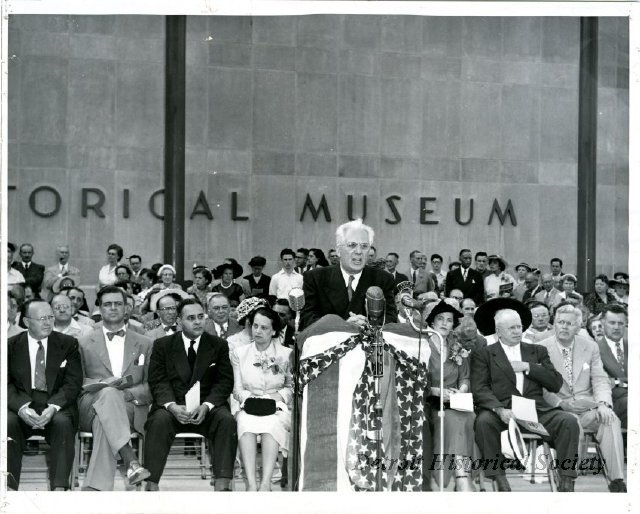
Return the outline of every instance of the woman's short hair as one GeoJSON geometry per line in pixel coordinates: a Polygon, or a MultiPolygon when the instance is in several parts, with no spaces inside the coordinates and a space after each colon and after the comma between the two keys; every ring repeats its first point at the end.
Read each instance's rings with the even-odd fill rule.
{"type": "Polygon", "coordinates": [[[125,265],[122,264],[117,266],[116,265],[115,272],[117,274],[119,269],[125,269],[129,277],[133,274],[132,273],[129,267],[125,265]]]}
{"type": "Polygon", "coordinates": [[[249,314],[249,321],[252,326],[254,322],[255,316],[259,314],[266,317],[270,319],[272,323],[272,328],[275,332],[274,338],[280,336],[281,326],[281,322],[279,314],[274,311],[270,308],[266,307],[261,307],[256,309],[249,314]]]}
{"type": "Polygon", "coordinates": [[[593,322],[598,321],[602,321],[602,316],[599,312],[599,314],[593,315],[588,318],[586,325],[586,329],[590,336],[595,339],[592,329],[592,326],[593,322]]]}
{"type": "Polygon", "coordinates": [[[596,275],[593,280],[594,285],[597,280],[600,280],[607,284],[609,283],[609,279],[608,279],[607,275],[603,274],[598,274],[600,275],[596,275]]]}
{"type": "Polygon", "coordinates": [[[107,248],[107,253],[111,250],[115,250],[116,251],[118,256],[118,260],[121,260],[123,257],[123,253],[124,255],[123,249],[120,245],[113,243],[114,244],[110,244],[107,248]]]}
{"type": "Polygon", "coordinates": [[[147,268],[143,268],[140,272],[139,277],[146,276],[153,284],[156,280],[156,275],[152,270],[147,268]]]}
{"type": "Polygon", "coordinates": [[[204,268],[199,268],[194,272],[194,276],[198,274],[202,274],[203,278],[204,278],[207,285],[208,285],[212,282],[213,278],[211,273],[208,269],[203,267],[204,268]]]}

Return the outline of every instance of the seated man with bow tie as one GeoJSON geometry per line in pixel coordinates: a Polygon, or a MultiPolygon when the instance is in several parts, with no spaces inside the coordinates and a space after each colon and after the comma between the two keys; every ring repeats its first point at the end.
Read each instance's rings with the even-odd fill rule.
{"type": "Polygon", "coordinates": [[[205,331],[210,334],[224,339],[243,330],[243,327],[234,319],[230,318],[230,314],[231,310],[228,298],[221,293],[210,293],[207,303],[208,318],[205,324],[205,331]]]}
{"type": "Polygon", "coordinates": [[[563,385],[559,392],[555,393],[544,390],[544,398],[546,402],[578,416],[582,429],[594,431],[600,446],[610,481],[609,488],[611,492],[627,492],[624,480],[624,451],[620,420],[614,413],[609,377],[604,369],[597,343],[587,338],[577,335],[582,323],[582,311],[571,305],[561,305],[555,313],[554,326],[554,335],[538,343],[546,347],[553,365],[563,375],[563,385]]]}
{"type": "Polygon", "coordinates": [[[54,317],[51,306],[43,300],[31,300],[23,306],[23,318],[28,330],[9,339],[7,347],[7,372],[8,376],[7,399],[7,484],[9,489],[18,490],[22,466],[22,454],[28,438],[33,435],[43,435],[50,446],[49,457],[49,477],[51,490],[64,490],[69,488],[69,482],[74,456],[74,443],[78,421],[77,399],[82,383],[82,369],[76,339],[53,331],[54,317]]]}
{"type": "Polygon", "coordinates": [[[149,383],[154,400],[146,425],[144,462],[151,474],[147,481],[146,491],[156,491],[173,441],[178,432],[196,432],[206,437],[209,441],[212,452],[215,491],[228,490],[232,476],[237,447],[237,435],[236,422],[230,412],[228,400],[233,388],[233,370],[230,362],[228,344],[222,339],[204,332],[205,312],[197,299],[185,299],[177,307],[178,320],[181,331],[155,341],[149,369],[149,383]],[[200,395],[194,399],[197,405],[187,410],[188,391],[198,382],[200,395]]]}
{"type": "MultiPolygon", "coordinates": [[[[497,333],[498,341],[474,353],[471,365],[471,385],[474,401],[479,410],[475,422],[475,439],[485,463],[492,463],[484,469],[486,477],[493,479],[498,491],[512,491],[506,478],[501,443],[501,432],[507,429],[510,419],[516,419],[512,410],[512,396],[519,396],[534,400],[538,419],[548,432],[557,452],[559,462],[577,462],[580,433],[580,428],[577,417],[545,402],[543,395],[543,388],[556,394],[561,388],[563,381],[562,376],[554,367],[544,346],[522,342],[522,333],[531,323],[531,314],[528,308],[518,301],[510,298],[495,298],[486,302],[477,309],[474,318],[481,333],[486,336],[497,333]]],[[[560,466],[558,470],[560,477],[559,491],[572,492],[577,474],[576,466],[560,466]]]]}
{"type": "Polygon", "coordinates": [[[141,466],[130,444],[132,430],[143,434],[151,396],[148,383],[148,368],[152,345],[152,340],[125,327],[126,296],[122,290],[114,286],[105,286],[98,293],[98,303],[103,322],[92,333],[80,339],[80,348],[84,377],[83,385],[84,391],[79,400],[80,429],[93,432],[93,448],[84,484],[84,490],[113,490],[118,453],[124,462],[129,485],[136,485],[149,476],[149,472],[141,466]]]}
{"type": "Polygon", "coordinates": [[[159,321],[154,328],[149,330],[144,334],[153,341],[164,336],[174,334],[178,329],[176,322],[177,318],[177,306],[180,300],[180,296],[172,293],[167,293],[157,300],[155,312],[159,315],[159,321]]]}

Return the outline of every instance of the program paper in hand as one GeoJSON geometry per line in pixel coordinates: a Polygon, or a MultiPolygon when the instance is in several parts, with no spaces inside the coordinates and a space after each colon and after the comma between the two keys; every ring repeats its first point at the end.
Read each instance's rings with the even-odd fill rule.
{"type": "Polygon", "coordinates": [[[200,381],[196,381],[186,394],[185,397],[185,405],[187,412],[191,413],[195,411],[200,405],[200,381]]]}

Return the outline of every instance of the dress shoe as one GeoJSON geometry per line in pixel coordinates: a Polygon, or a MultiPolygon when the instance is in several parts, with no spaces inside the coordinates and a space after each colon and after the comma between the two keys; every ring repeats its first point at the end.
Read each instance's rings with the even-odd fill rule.
{"type": "Polygon", "coordinates": [[[623,479],[615,479],[610,483],[608,487],[610,492],[622,493],[626,493],[627,492],[627,488],[625,483],[623,479]]]}
{"type": "Polygon", "coordinates": [[[508,481],[504,475],[498,475],[494,477],[493,478],[496,490],[499,492],[511,492],[511,489],[508,481]]]}
{"type": "Polygon", "coordinates": [[[155,491],[159,491],[159,488],[158,483],[147,481],[145,489],[145,491],[149,491],[151,492],[155,491]]]}
{"type": "Polygon", "coordinates": [[[150,472],[145,468],[140,465],[137,461],[132,461],[129,466],[126,475],[130,486],[136,485],[138,484],[150,476],[150,472]]]}
{"type": "Polygon", "coordinates": [[[558,487],[558,491],[561,492],[574,492],[574,488],[575,480],[574,478],[565,476],[560,476],[560,482],[558,487]]]}

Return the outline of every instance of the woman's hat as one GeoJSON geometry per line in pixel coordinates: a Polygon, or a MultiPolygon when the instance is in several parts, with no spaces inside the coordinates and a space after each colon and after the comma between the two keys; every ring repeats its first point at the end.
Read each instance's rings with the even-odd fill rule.
{"type": "Polygon", "coordinates": [[[255,266],[263,267],[265,266],[267,261],[264,257],[260,256],[255,256],[249,261],[248,265],[251,267],[257,267],[255,266]]]}
{"type": "Polygon", "coordinates": [[[501,270],[501,271],[505,271],[508,265],[507,261],[501,256],[496,254],[494,254],[489,256],[487,262],[489,263],[492,261],[497,261],[501,270]]]}
{"type": "Polygon", "coordinates": [[[609,280],[609,287],[615,287],[615,285],[624,285],[628,287],[629,287],[629,280],[630,279],[621,277],[622,278],[613,279],[609,280]]]}
{"type": "Polygon", "coordinates": [[[168,269],[172,271],[175,277],[176,273],[176,271],[175,269],[172,265],[168,264],[164,264],[158,269],[157,274],[158,275],[156,276],[161,277],[162,273],[165,269],[168,269]]]}
{"type": "Polygon", "coordinates": [[[488,336],[496,333],[494,317],[497,312],[504,309],[510,309],[515,311],[519,314],[523,328],[523,333],[531,324],[532,318],[530,310],[521,302],[512,298],[499,297],[491,299],[479,306],[474,315],[474,320],[477,325],[479,330],[483,335],[488,336]]]}
{"type": "Polygon", "coordinates": [[[532,272],[533,268],[531,266],[524,262],[522,262],[515,266],[515,270],[518,270],[518,268],[523,267],[525,268],[527,272],[532,272]]]}
{"type": "Polygon", "coordinates": [[[257,297],[249,297],[244,300],[240,303],[236,309],[237,317],[237,321],[241,324],[251,313],[251,312],[260,307],[268,307],[268,303],[265,299],[257,297]]]}
{"type": "Polygon", "coordinates": [[[432,325],[435,318],[438,314],[445,313],[452,313],[454,321],[454,327],[457,326],[459,320],[463,315],[459,310],[449,303],[442,299],[440,302],[434,304],[426,318],[426,322],[430,327],[432,325]]]}
{"type": "Polygon", "coordinates": [[[563,275],[562,278],[563,281],[567,279],[574,282],[574,283],[578,283],[577,278],[575,275],[568,273],[567,273],[563,275]]]}
{"type": "Polygon", "coordinates": [[[233,278],[235,279],[240,277],[243,273],[243,268],[239,264],[227,263],[223,263],[212,270],[215,279],[221,279],[225,269],[231,269],[233,273],[233,278]]]}
{"type": "Polygon", "coordinates": [[[193,298],[193,296],[180,289],[167,288],[161,290],[158,292],[153,294],[150,299],[150,304],[149,306],[151,311],[156,312],[157,308],[158,301],[162,298],[166,296],[174,296],[177,301],[183,300],[189,298],[193,298]]]}
{"type": "Polygon", "coordinates": [[[65,277],[59,277],[53,284],[51,288],[54,294],[55,293],[59,293],[62,288],[71,286],[71,287],[75,286],[75,283],[73,279],[67,276],[63,276],[65,277]],[[66,282],[70,282],[70,284],[65,284],[63,287],[63,283],[66,282]]]}

